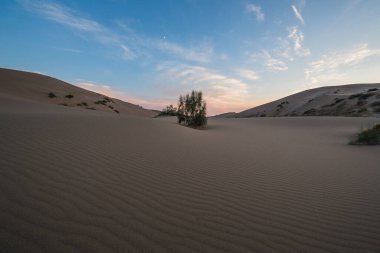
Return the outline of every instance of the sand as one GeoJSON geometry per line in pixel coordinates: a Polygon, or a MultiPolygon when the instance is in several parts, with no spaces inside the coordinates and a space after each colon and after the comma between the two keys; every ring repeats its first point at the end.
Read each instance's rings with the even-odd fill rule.
{"type": "Polygon", "coordinates": [[[72,107],[78,110],[94,110],[122,114],[147,117],[153,117],[157,115],[157,111],[145,109],[138,105],[133,104],[114,98],[110,98],[107,96],[84,89],[52,77],[40,74],[16,70],[0,68],[0,94],[51,104],[61,106],[72,107]],[[49,93],[52,93],[56,96],[53,98],[49,98],[49,93]],[[71,94],[71,98],[65,97],[71,94]]]}
{"type": "Polygon", "coordinates": [[[350,116],[380,117],[380,83],[365,83],[363,84],[354,84],[335,86],[326,86],[302,91],[294,94],[265,104],[236,113],[231,112],[218,115],[215,117],[228,118],[264,117],[267,116],[273,117],[280,116],[350,116]],[[367,95],[360,98],[357,97],[353,98],[351,96],[360,94],[367,95]]]}
{"type": "Polygon", "coordinates": [[[358,131],[360,127],[379,120],[372,118],[299,117],[289,118],[210,119],[207,130],[197,130],[177,125],[174,118],[147,118],[71,108],[41,103],[7,95],[0,96],[0,252],[264,252],[380,252],[380,147],[351,146],[347,144],[351,135],[358,131]]]}

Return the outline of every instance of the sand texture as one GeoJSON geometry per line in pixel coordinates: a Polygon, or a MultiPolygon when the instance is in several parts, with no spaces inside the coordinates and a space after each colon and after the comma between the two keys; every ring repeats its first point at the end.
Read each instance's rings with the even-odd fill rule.
{"type": "Polygon", "coordinates": [[[0,102],[0,252],[245,252],[380,252],[380,147],[367,147],[346,145],[351,135],[359,130],[361,126],[377,121],[373,118],[351,118],[315,117],[227,119],[210,119],[207,130],[196,130],[177,125],[174,118],[147,118],[65,107],[31,101],[2,94],[0,102]]]}

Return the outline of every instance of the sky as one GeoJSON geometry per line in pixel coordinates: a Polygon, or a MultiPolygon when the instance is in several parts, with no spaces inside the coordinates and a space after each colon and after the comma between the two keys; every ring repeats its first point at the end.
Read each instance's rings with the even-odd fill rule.
{"type": "Polygon", "coordinates": [[[194,89],[203,91],[208,107],[208,115],[234,111],[238,112],[307,89],[324,86],[357,83],[380,82],[380,0],[151,0],[83,0],[79,1],[47,0],[1,0],[0,5],[0,67],[23,70],[45,74],[65,81],[75,85],[153,109],[160,109],[169,104],[176,104],[179,96],[194,89]]]}

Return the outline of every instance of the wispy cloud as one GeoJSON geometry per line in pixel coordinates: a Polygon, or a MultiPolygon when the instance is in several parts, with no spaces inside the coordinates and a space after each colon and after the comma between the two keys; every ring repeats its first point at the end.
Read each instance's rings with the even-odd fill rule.
{"type": "Polygon", "coordinates": [[[305,71],[306,80],[310,81],[313,84],[328,84],[328,82],[343,81],[347,77],[349,72],[353,67],[358,65],[368,59],[372,57],[380,57],[380,49],[370,49],[367,44],[363,44],[352,49],[338,52],[334,52],[323,56],[318,60],[311,62],[308,67],[305,71]]]}
{"type": "Polygon", "coordinates": [[[96,22],[92,20],[81,17],[78,17],[76,13],[72,10],[57,3],[44,1],[18,0],[24,7],[30,11],[39,13],[43,15],[48,19],[52,20],[61,24],[66,25],[79,30],[90,32],[100,32],[106,30],[103,26],[96,22]]]}
{"type": "Polygon", "coordinates": [[[246,5],[246,10],[247,12],[255,14],[257,21],[263,21],[265,19],[265,15],[262,10],[260,6],[259,6],[251,3],[246,5]]]}
{"type": "Polygon", "coordinates": [[[82,53],[82,51],[78,49],[68,48],[57,48],[66,52],[75,53],[82,53]]]}
{"type": "Polygon", "coordinates": [[[128,60],[132,60],[136,58],[136,54],[131,51],[126,45],[121,44],[120,46],[123,52],[123,57],[128,60]]]}
{"type": "Polygon", "coordinates": [[[247,69],[237,69],[236,68],[235,73],[244,79],[254,81],[260,79],[260,77],[257,73],[257,72],[247,69]]]}
{"type": "Polygon", "coordinates": [[[40,15],[44,18],[48,19],[75,30],[79,31],[83,34],[84,33],[90,36],[98,42],[104,45],[116,47],[120,51],[123,58],[129,60],[134,59],[135,54],[129,50],[128,52],[126,52],[127,46],[122,42],[121,37],[106,27],[95,21],[91,19],[82,17],[78,12],[60,4],[52,2],[45,1],[17,0],[23,7],[29,11],[40,15]]]}
{"type": "Polygon", "coordinates": [[[286,63],[278,59],[272,57],[272,56],[268,51],[264,50],[263,50],[259,53],[250,54],[250,59],[263,65],[264,65],[267,70],[276,72],[280,71],[284,71],[288,70],[288,67],[286,63]]]}
{"type": "Polygon", "coordinates": [[[175,43],[170,42],[165,40],[154,40],[156,41],[152,41],[152,46],[155,47],[164,52],[175,55],[187,60],[199,62],[210,62],[213,55],[213,48],[210,46],[205,46],[201,48],[186,48],[175,43]]]}
{"type": "Polygon", "coordinates": [[[303,24],[305,23],[300,11],[297,9],[295,5],[292,5],[291,7],[297,19],[303,24]]]}
{"type": "Polygon", "coordinates": [[[224,112],[228,110],[232,110],[239,111],[247,107],[246,95],[247,95],[248,84],[238,79],[222,74],[217,71],[204,67],[180,64],[176,63],[166,63],[158,66],[157,70],[162,74],[162,81],[166,84],[170,85],[170,82],[178,83],[177,90],[173,91],[173,96],[176,96],[181,93],[194,89],[203,90],[205,98],[208,104],[209,112],[211,115],[224,112]]]}
{"type": "Polygon", "coordinates": [[[56,3],[47,1],[17,0],[23,7],[29,11],[40,15],[44,18],[48,19],[70,28],[81,32],[81,36],[87,34],[103,45],[112,46],[116,48],[120,56],[126,60],[133,60],[143,56],[149,55],[148,51],[157,50],[185,60],[197,62],[207,62],[211,61],[213,54],[213,47],[209,44],[190,48],[167,40],[157,39],[145,36],[138,33],[120,22],[116,23],[123,29],[126,34],[120,34],[92,19],[83,17],[84,15],[63,5],[56,3]]]}
{"type": "Polygon", "coordinates": [[[309,56],[311,53],[312,52],[308,49],[303,47],[304,37],[303,33],[299,30],[297,26],[292,26],[294,27],[288,27],[288,33],[289,31],[288,37],[293,43],[293,49],[295,53],[299,56],[309,56]]]}

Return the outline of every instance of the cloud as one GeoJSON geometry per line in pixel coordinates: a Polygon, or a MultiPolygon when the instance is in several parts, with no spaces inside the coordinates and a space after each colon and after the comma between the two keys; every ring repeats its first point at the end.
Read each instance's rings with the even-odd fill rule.
{"type": "Polygon", "coordinates": [[[296,7],[297,6],[293,5],[291,6],[294,13],[297,19],[303,24],[304,24],[304,20],[300,12],[296,7]]]}
{"type": "Polygon", "coordinates": [[[247,4],[246,7],[246,11],[250,13],[254,13],[256,17],[257,21],[263,21],[265,19],[265,15],[262,11],[260,6],[253,4],[247,4]]]}
{"type": "Polygon", "coordinates": [[[249,103],[247,99],[248,89],[248,84],[238,79],[222,74],[217,71],[208,68],[183,64],[173,63],[164,63],[157,66],[157,70],[162,74],[161,82],[172,87],[176,87],[171,92],[173,97],[177,98],[178,94],[187,93],[194,89],[203,91],[205,99],[208,104],[208,114],[212,115],[232,110],[239,111],[247,107],[249,103]],[[172,85],[171,83],[177,84],[177,86],[172,85]]]}
{"type": "Polygon", "coordinates": [[[43,1],[19,0],[19,3],[26,9],[31,12],[36,13],[49,20],[51,20],[65,26],[77,31],[81,32],[81,36],[85,34],[89,35],[98,42],[104,45],[111,46],[121,49],[121,54],[124,59],[130,60],[135,58],[135,54],[129,50],[127,46],[125,46],[121,39],[121,37],[106,27],[95,21],[87,18],[82,17],[78,12],[60,4],[52,2],[43,1]]]}
{"type": "Polygon", "coordinates": [[[346,80],[349,74],[353,67],[357,66],[370,58],[375,57],[380,57],[380,49],[370,49],[367,44],[362,44],[352,49],[338,52],[334,52],[323,56],[318,60],[311,62],[308,67],[305,71],[306,80],[310,81],[313,84],[319,84],[346,80]]]}
{"type": "Polygon", "coordinates": [[[288,27],[288,33],[289,31],[288,37],[293,43],[293,49],[295,53],[299,56],[309,56],[311,53],[312,52],[308,49],[303,47],[304,36],[302,32],[295,26],[291,27],[288,27]]]}
{"type": "Polygon", "coordinates": [[[288,67],[286,63],[278,59],[272,57],[270,53],[268,51],[264,50],[263,50],[259,53],[251,54],[250,57],[253,61],[262,63],[266,68],[267,70],[276,72],[280,71],[284,71],[288,70],[288,67]]]}
{"type": "Polygon", "coordinates": [[[260,76],[254,71],[247,69],[238,69],[234,71],[236,72],[236,73],[244,79],[254,81],[260,79],[260,76]]]}
{"type": "Polygon", "coordinates": [[[181,58],[192,61],[201,62],[210,62],[213,54],[213,48],[210,46],[205,46],[202,48],[195,49],[193,48],[185,48],[175,43],[169,42],[165,40],[154,40],[156,41],[152,41],[152,46],[157,48],[163,52],[178,56],[181,58]]]}
{"type": "Polygon", "coordinates": [[[62,50],[66,52],[75,53],[82,53],[82,51],[78,49],[68,48],[60,48],[58,49],[62,50]]]}
{"type": "Polygon", "coordinates": [[[72,10],[59,4],[50,2],[42,1],[20,0],[19,2],[27,9],[33,12],[37,12],[43,15],[48,19],[52,20],[58,23],[69,26],[76,29],[88,32],[99,32],[104,30],[104,27],[98,23],[92,20],[80,17],[78,17],[76,13],[72,10]]]}
{"type": "Polygon", "coordinates": [[[36,13],[47,19],[55,22],[80,32],[80,36],[87,34],[101,44],[114,47],[122,59],[129,60],[133,60],[143,56],[150,56],[149,51],[156,50],[166,53],[185,60],[197,62],[207,62],[211,61],[213,54],[213,48],[210,43],[193,48],[189,48],[167,40],[157,39],[145,36],[138,33],[121,22],[116,22],[119,28],[123,29],[124,34],[117,33],[113,30],[92,19],[86,18],[81,14],[74,10],[60,4],[46,1],[18,0],[21,5],[30,12],[36,13]]]}
{"type": "Polygon", "coordinates": [[[123,53],[123,57],[128,60],[132,60],[136,58],[136,56],[127,46],[122,44],[123,45],[120,45],[121,48],[123,53]]]}

